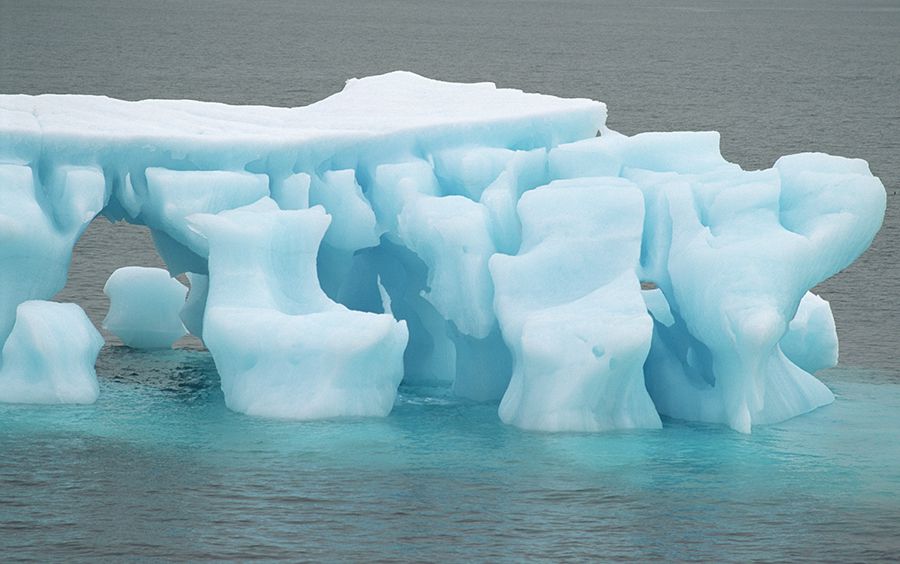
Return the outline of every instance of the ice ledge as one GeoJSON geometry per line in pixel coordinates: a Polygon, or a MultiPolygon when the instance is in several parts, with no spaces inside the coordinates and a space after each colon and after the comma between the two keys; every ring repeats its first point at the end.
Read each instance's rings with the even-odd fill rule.
{"type": "Polygon", "coordinates": [[[74,160],[87,160],[113,152],[127,150],[196,157],[227,146],[230,153],[245,152],[258,155],[280,149],[335,151],[352,144],[382,143],[388,138],[413,138],[423,151],[461,140],[508,146],[526,149],[569,142],[595,135],[605,122],[606,110],[604,103],[586,99],[567,99],[497,87],[492,83],[458,84],[429,79],[407,72],[398,72],[348,81],[343,91],[308,106],[289,108],[232,105],[186,100],[160,100],[124,101],[101,96],[75,95],[0,95],[0,160],[16,154],[17,162],[32,162],[46,149],[70,154],[74,160]]]}

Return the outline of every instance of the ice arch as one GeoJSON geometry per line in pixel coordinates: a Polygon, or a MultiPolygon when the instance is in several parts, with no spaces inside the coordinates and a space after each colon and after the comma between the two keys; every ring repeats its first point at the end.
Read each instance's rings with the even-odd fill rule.
{"type": "Polygon", "coordinates": [[[813,154],[785,157],[768,171],[747,172],[721,159],[716,133],[645,134],[627,138],[605,129],[605,105],[586,99],[562,99],[480,84],[446,84],[404,72],[349,81],[343,92],[303,108],[239,107],[188,101],[127,102],[92,96],[0,96],[0,277],[0,342],[8,337],[20,302],[51,297],[64,282],[72,245],[96,214],[148,226],[171,274],[188,273],[195,285],[182,316],[187,326],[205,338],[220,371],[229,407],[252,414],[292,417],[386,414],[400,380],[448,384],[459,395],[477,400],[499,400],[504,421],[532,429],[575,430],[659,426],[658,414],[726,424],[748,433],[752,424],[779,421],[827,403],[833,396],[806,371],[835,362],[837,347],[829,308],[806,291],[851,263],[871,242],[884,214],[885,190],[863,161],[813,154]],[[639,280],[652,280],[658,288],[642,292],[639,280]]]}

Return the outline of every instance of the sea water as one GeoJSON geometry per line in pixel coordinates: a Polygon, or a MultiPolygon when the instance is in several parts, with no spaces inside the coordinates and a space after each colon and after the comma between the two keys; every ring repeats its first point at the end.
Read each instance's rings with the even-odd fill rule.
{"type": "Polygon", "coordinates": [[[759,427],[748,437],[723,427],[665,421],[663,430],[596,434],[549,434],[524,432],[497,422],[496,406],[458,401],[441,390],[403,389],[396,409],[388,418],[310,422],[282,422],[248,417],[227,411],[209,353],[185,350],[149,354],[109,347],[100,358],[101,397],[95,406],[43,408],[1,405],[0,530],[5,556],[240,560],[261,558],[373,561],[396,558],[416,560],[629,559],[680,559],[748,561],[754,559],[870,560],[898,555],[897,519],[900,502],[900,464],[896,433],[900,420],[900,385],[860,380],[858,371],[837,369],[825,376],[838,398],[834,405],[777,426],[759,427]]]}
{"type": "MultiPolygon", "coordinates": [[[[177,351],[145,353],[125,348],[110,335],[97,365],[102,393],[96,405],[75,407],[0,405],[0,547],[2,559],[353,560],[713,560],[871,560],[900,558],[900,301],[893,295],[900,275],[900,220],[896,193],[900,186],[900,62],[900,6],[890,0],[752,2],[700,0],[668,2],[514,0],[337,2],[201,0],[195,2],[0,0],[0,92],[104,94],[127,99],[158,97],[285,105],[305,105],[340,89],[344,79],[402,68],[449,81],[493,80],[500,85],[565,96],[592,97],[610,104],[609,126],[629,134],[645,130],[720,129],[724,155],[748,169],[767,167],[781,154],[814,149],[867,159],[889,192],[886,224],[871,248],[855,265],[815,290],[832,302],[841,341],[841,365],[819,375],[838,396],[834,404],[779,425],[756,427],[748,437],[720,427],[665,420],[661,431],[572,434],[527,433],[500,424],[495,405],[459,401],[442,389],[403,388],[394,412],[385,419],[301,423],[249,418],[226,410],[214,364],[196,340],[182,340],[177,351]]],[[[97,220],[78,244],[68,285],[57,299],[80,303],[98,325],[109,307],[101,287],[118,266],[161,266],[145,229],[97,220]]]]}

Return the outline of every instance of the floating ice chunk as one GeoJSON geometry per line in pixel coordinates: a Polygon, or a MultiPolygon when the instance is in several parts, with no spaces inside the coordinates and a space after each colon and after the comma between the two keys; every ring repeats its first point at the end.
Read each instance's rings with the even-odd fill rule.
{"type": "Polygon", "coordinates": [[[3,347],[2,366],[0,370],[0,401],[14,403],[56,404],[61,403],[89,404],[97,400],[99,389],[94,365],[104,340],[78,305],[34,300],[19,304],[13,329],[3,347]]]}
{"type": "Polygon", "coordinates": [[[395,321],[391,315],[353,311],[330,300],[318,285],[316,265],[317,251],[331,219],[320,206],[296,211],[279,210],[272,200],[265,199],[251,206],[217,214],[197,214],[188,218],[194,230],[208,241],[210,275],[202,338],[212,354],[221,377],[226,403],[232,410],[252,415],[301,419],[347,416],[384,416],[391,411],[403,373],[402,360],[408,337],[405,323],[395,321]]]}
{"type": "Polygon", "coordinates": [[[110,298],[110,307],[102,327],[120,338],[126,346],[142,349],[153,349],[170,348],[175,341],[187,333],[180,317],[188,289],[165,270],[157,268],[131,266],[120,268],[113,272],[104,286],[104,293],[110,298]]]}
{"type": "Polygon", "coordinates": [[[504,338],[514,354],[514,373],[498,410],[503,421],[523,428],[553,431],[596,431],[601,429],[662,426],[644,385],[642,368],[650,346],[652,323],[645,306],[635,271],[639,259],[643,213],[642,194],[630,183],[620,179],[590,178],[555,182],[524,194],[517,207],[523,228],[523,244],[517,256],[495,255],[489,263],[496,289],[495,306],[504,338]]]}

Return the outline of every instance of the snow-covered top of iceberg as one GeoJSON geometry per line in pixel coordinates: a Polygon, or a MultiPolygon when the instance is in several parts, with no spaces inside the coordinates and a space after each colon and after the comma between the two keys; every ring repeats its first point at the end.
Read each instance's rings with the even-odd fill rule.
{"type": "Polygon", "coordinates": [[[284,108],[260,106],[239,106],[188,100],[160,100],[124,101],[101,96],[75,95],[0,95],[0,154],[8,154],[3,145],[15,145],[24,160],[31,160],[42,139],[45,145],[69,146],[75,153],[89,143],[95,154],[112,147],[152,145],[155,151],[181,151],[211,146],[252,145],[264,150],[337,142],[382,141],[388,136],[414,135],[419,142],[456,143],[463,137],[483,144],[494,132],[508,143],[511,132],[523,149],[544,144],[547,139],[555,144],[592,135],[604,124],[607,110],[603,103],[586,99],[566,99],[497,87],[492,83],[458,84],[429,79],[409,72],[398,72],[348,81],[343,91],[306,107],[284,108]]]}

